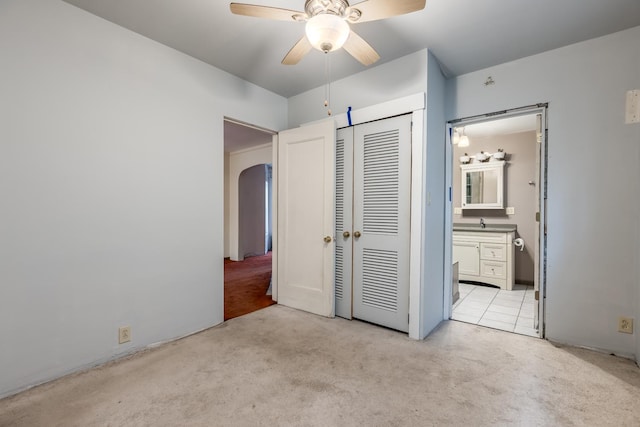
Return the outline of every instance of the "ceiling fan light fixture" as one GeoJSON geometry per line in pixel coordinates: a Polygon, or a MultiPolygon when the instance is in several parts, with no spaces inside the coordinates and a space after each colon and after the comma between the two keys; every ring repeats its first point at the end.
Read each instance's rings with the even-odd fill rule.
{"type": "Polygon", "coordinates": [[[328,13],[323,13],[312,17],[308,21],[305,28],[306,36],[311,45],[315,48],[326,53],[339,49],[344,45],[349,35],[350,29],[348,23],[342,18],[336,15],[328,13]]]}

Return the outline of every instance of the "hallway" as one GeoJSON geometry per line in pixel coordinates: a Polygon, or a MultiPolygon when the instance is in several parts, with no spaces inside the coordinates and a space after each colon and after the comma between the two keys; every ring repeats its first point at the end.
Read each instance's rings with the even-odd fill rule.
{"type": "Polygon", "coordinates": [[[235,318],[269,306],[276,303],[272,300],[271,294],[267,295],[270,283],[272,266],[272,253],[268,251],[265,255],[246,258],[242,261],[235,262],[228,259],[224,259],[224,321],[235,318]]]}

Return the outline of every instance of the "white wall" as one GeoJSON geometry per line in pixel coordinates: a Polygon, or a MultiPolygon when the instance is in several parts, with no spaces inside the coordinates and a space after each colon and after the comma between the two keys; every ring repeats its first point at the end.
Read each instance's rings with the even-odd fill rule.
{"type": "Polygon", "coordinates": [[[448,310],[444,311],[444,238],[445,204],[448,200],[448,194],[444,191],[445,185],[445,136],[446,130],[445,111],[446,82],[435,57],[429,51],[428,58],[427,103],[426,114],[426,166],[425,170],[426,192],[423,203],[426,208],[424,212],[424,229],[423,282],[421,324],[421,337],[427,336],[443,319],[448,310]]]}
{"type": "Polygon", "coordinates": [[[233,152],[229,156],[229,255],[231,260],[236,261],[240,261],[244,259],[244,253],[240,250],[239,237],[239,182],[240,174],[246,169],[259,164],[270,164],[273,160],[273,149],[272,144],[265,144],[263,145],[233,152]]]}
{"type": "Polygon", "coordinates": [[[0,284],[0,396],[152,344],[185,335],[223,321],[223,115],[227,115],[271,129],[285,128],[287,100],[60,1],[42,0],[5,0],[0,3],[0,284]],[[131,325],[133,342],[121,346],[117,342],[118,326],[131,325]]]}
{"type": "Polygon", "coordinates": [[[618,315],[638,316],[640,309],[638,301],[640,245],[638,237],[640,224],[640,169],[637,162],[640,157],[640,125],[624,125],[625,94],[627,90],[640,88],[640,27],[628,30],[461,76],[450,82],[451,112],[449,119],[458,118],[549,101],[548,229],[547,337],[555,341],[607,350],[623,355],[634,355],[638,350],[637,335],[617,333],[618,315]],[[496,84],[487,87],[482,83],[491,75],[496,84]]]}
{"type": "MultiPolygon", "coordinates": [[[[331,109],[334,115],[346,112],[349,105],[355,110],[418,93],[425,92],[427,73],[427,50],[422,50],[413,54],[370,68],[351,76],[331,83],[331,109]]],[[[289,127],[293,128],[302,124],[327,118],[327,111],[324,105],[325,95],[323,86],[289,98],[288,105],[289,127]]]]}

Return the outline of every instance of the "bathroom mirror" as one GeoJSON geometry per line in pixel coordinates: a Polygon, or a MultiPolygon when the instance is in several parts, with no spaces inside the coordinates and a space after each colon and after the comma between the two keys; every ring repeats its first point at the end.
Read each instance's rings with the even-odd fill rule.
{"type": "Polygon", "coordinates": [[[461,205],[462,209],[504,209],[504,186],[503,182],[504,172],[504,161],[493,161],[484,163],[468,164],[461,165],[462,175],[462,184],[461,205]]]}

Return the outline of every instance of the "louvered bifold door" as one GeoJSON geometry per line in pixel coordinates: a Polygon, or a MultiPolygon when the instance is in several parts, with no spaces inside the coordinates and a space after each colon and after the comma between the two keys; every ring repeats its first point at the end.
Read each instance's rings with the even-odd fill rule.
{"type": "Polygon", "coordinates": [[[353,257],[353,317],[402,331],[408,332],[410,215],[411,153],[411,115],[406,115],[356,126],[354,132],[353,257]]]}
{"type": "Polygon", "coordinates": [[[352,226],[353,204],[352,200],[353,188],[353,127],[337,130],[336,153],[336,196],[335,203],[336,213],[335,222],[336,226],[335,233],[335,281],[336,315],[348,319],[352,319],[352,226]]]}

